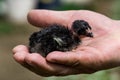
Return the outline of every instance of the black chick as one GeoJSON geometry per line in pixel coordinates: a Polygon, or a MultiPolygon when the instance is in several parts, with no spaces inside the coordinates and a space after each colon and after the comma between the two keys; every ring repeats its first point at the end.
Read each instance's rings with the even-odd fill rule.
{"type": "Polygon", "coordinates": [[[91,28],[87,22],[82,20],[76,20],[73,22],[72,29],[73,30],[70,30],[64,26],[56,24],[54,24],[43,29],[37,32],[35,32],[30,36],[29,41],[29,51],[32,53],[39,53],[44,57],[46,57],[48,54],[49,53],[53,51],[61,51],[66,52],[64,51],[69,51],[75,48],[81,43],[81,38],[80,40],[79,36],[82,35],[89,37],[93,37],[92,32],[88,32],[92,29],[91,28]]]}

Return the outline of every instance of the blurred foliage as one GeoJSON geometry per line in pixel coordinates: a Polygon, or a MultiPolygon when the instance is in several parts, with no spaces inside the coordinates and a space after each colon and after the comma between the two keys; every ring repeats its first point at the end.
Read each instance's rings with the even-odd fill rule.
{"type": "Polygon", "coordinates": [[[42,79],[44,80],[110,80],[110,78],[109,71],[99,71],[101,72],[97,72],[93,74],[89,75],[84,75],[86,74],[82,75],[84,74],[80,75],[75,75],[64,77],[52,77],[42,79]]]}
{"type": "Polygon", "coordinates": [[[0,35],[7,34],[11,33],[13,31],[11,30],[15,30],[14,29],[13,25],[8,22],[4,21],[0,21],[0,35]]]}
{"type": "Polygon", "coordinates": [[[78,10],[82,9],[95,10],[93,8],[88,6],[82,5],[70,4],[62,4],[61,6],[56,8],[56,10],[78,10]]]}
{"type": "Polygon", "coordinates": [[[112,18],[116,19],[120,19],[120,0],[115,0],[112,6],[111,10],[113,11],[111,17],[112,15],[112,18]]]}
{"type": "Polygon", "coordinates": [[[7,21],[9,20],[2,19],[1,21],[0,19],[0,36],[10,35],[14,35],[18,34],[16,35],[20,34],[23,35],[24,33],[24,35],[29,33],[31,30],[32,29],[27,27],[29,26],[25,24],[15,24],[11,22],[7,21]]]}

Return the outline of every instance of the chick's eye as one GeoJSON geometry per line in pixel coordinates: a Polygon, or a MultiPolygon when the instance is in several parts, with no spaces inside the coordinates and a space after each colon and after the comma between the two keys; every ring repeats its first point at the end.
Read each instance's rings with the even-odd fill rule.
{"type": "Polygon", "coordinates": [[[65,36],[62,36],[61,39],[64,40],[68,37],[65,36]]]}

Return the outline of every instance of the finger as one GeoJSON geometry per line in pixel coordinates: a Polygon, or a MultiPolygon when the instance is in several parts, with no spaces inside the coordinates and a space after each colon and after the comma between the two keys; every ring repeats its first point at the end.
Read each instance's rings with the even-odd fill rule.
{"type": "Polygon", "coordinates": [[[46,61],[45,58],[44,59],[41,55],[34,53],[35,54],[30,54],[27,56],[26,56],[25,60],[29,65],[34,66],[32,67],[36,69],[34,70],[38,70],[36,72],[41,75],[45,75],[46,73],[47,77],[49,75],[56,75],[56,76],[60,75],[63,76],[61,75],[75,74],[79,72],[79,71],[73,68],[71,68],[61,65],[57,64],[53,64],[46,61]],[[42,71],[43,74],[41,74],[42,71]]]}
{"type": "Polygon", "coordinates": [[[35,66],[37,65],[41,67],[41,68],[48,69],[52,71],[54,70],[49,66],[45,66],[48,65],[48,64],[45,60],[45,58],[44,58],[40,55],[36,53],[32,53],[34,54],[29,54],[25,57],[25,61],[30,65],[35,66]],[[43,64],[44,66],[42,66],[43,64]]]}
{"type": "Polygon", "coordinates": [[[86,53],[82,51],[72,52],[60,52],[54,51],[56,52],[53,52],[47,55],[49,56],[46,57],[47,61],[51,62],[65,65],[73,67],[81,66],[82,67],[87,63],[89,63],[86,61],[89,61],[90,56],[86,53]]]}
{"type": "Polygon", "coordinates": [[[26,62],[24,60],[26,55],[29,54],[28,52],[24,51],[18,51],[20,52],[16,52],[13,56],[13,57],[18,63],[23,64],[26,62]]]}
{"type": "Polygon", "coordinates": [[[102,56],[100,51],[95,49],[96,48],[88,47],[82,47],[78,49],[79,50],[68,52],[60,52],[56,51],[48,54],[46,58],[48,62],[56,63],[61,64],[62,64],[74,67],[79,67],[83,68],[84,67],[88,68],[92,68],[91,64],[92,65],[99,67],[100,67],[101,63],[102,61],[103,63],[102,58],[102,56]]]}
{"type": "Polygon", "coordinates": [[[68,26],[68,24],[71,19],[69,18],[71,18],[73,13],[75,12],[71,11],[63,11],[65,12],[61,11],[57,11],[45,10],[33,10],[29,12],[28,15],[28,19],[29,23],[32,23],[30,24],[40,27],[38,26],[42,27],[52,24],[60,24],[66,26],[68,26]]]}
{"type": "Polygon", "coordinates": [[[54,72],[55,70],[55,66],[59,71],[59,67],[53,64],[49,63],[44,59],[46,58],[44,58],[40,55],[36,53],[32,54],[30,54],[25,57],[25,61],[30,65],[32,66],[41,68],[42,70],[54,72]]]}
{"type": "Polygon", "coordinates": [[[22,45],[20,45],[16,46],[15,48],[13,48],[12,52],[13,50],[13,54],[17,53],[15,52],[19,52],[23,51],[28,52],[28,48],[26,46],[22,45]]]}
{"type": "Polygon", "coordinates": [[[60,63],[60,64],[64,64],[64,65],[70,65],[75,62],[74,62],[76,58],[75,57],[74,53],[70,52],[68,53],[68,52],[66,53],[66,52],[57,52],[57,51],[48,54],[46,58],[49,61],[54,63],[60,63]],[[75,59],[74,58],[75,58],[75,59]],[[74,61],[73,60],[74,60],[74,61]]]}
{"type": "Polygon", "coordinates": [[[13,56],[13,57],[17,62],[21,64],[25,63],[24,60],[25,57],[28,53],[29,55],[28,48],[26,46],[22,45],[20,45],[16,46],[14,49],[13,47],[13,51],[12,49],[14,55],[13,56]]]}

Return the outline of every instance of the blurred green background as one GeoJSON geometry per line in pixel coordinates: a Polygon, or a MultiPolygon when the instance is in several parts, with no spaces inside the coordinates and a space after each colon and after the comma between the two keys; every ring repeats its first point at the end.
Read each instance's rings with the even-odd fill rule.
{"type": "Polygon", "coordinates": [[[43,9],[62,10],[78,10],[85,9],[95,11],[103,14],[113,19],[120,19],[120,0],[0,0],[0,80],[120,80],[120,68],[116,68],[108,70],[96,72],[96,73],[89,75],[77,75],[62,77],[47,77],[47,78],[39,76],[29,71],[21,66],[13,60],[12,53],[12,48],[17,45],[20,44],[28,45],[28,39],[30,34],[35,31],[39,30],[38,28],[34,27],[28,23],[26,17],[28,12],[32,9],[43,9]]]}

